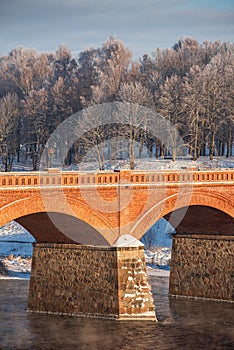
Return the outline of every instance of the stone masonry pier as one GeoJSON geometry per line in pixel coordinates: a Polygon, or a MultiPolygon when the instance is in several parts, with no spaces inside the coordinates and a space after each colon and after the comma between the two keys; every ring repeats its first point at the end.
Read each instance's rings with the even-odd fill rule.
{"type": "Polygon", "coordinates": [[[176,234],[173,239],[172,255],[170,273],[170,295],[210,299],[217,299],[225,301],[234,302],[234,236],[202,235],[176,234]]]}
{"type": "Polygon", "coordinates": [[[146,272],[146,267],[143,246],[135,247],[101,247],[87,246],[75,244],[51,244],[36,243],[34,246],[28,305],[28,311],[42,313],[101,318],[111,318],[119,320],[149,320],[156,321],[155,310],[146,272]]]}

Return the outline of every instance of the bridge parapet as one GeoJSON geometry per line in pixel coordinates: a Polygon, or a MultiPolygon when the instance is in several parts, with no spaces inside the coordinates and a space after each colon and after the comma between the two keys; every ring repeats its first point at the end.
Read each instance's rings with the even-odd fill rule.
{"type": "Polygon", "coordinates": [[[0,188],[13,187],[29,187],[52,186],[60,186],[64,187],[71,186],[94,185],[116,185],[120,183],[141,184],[160,184],[165,183],[169,184],[182,183],[200,183],[209,182],[214,183],[234,181],[234,170],[218,170],[217,169],[204,171],[180,170],[142,171],[121,170],[118,172],[114,171],[98,172],[65,172],[61,171],[35,172],[20,173],[18,172],[0,173],[0,188]]]}

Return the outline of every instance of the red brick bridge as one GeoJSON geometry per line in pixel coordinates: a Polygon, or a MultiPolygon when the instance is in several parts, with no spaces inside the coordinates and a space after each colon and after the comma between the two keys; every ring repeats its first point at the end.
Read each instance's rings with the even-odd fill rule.
{"type": "MultiPolygon", "coordinates": [[[[83,315],[87,314],[92,315],[87,305],[91,305],[95,315],[109,315],[114,314],[121,318],[127,318],[137,314],[147,318],[153,307],[142,301],[144,311],[141,306],[136,311],[139,295],[133,300],[129,291],[130,275],[123,277],[123,269],[128,269],[134,278],[136,271],[130,270],[144,259],[139,247],[134,252],[129,248],[115,248],[111,245],[122,235],[129,234],[139,239],[161,218],[167,219],[176,230],[173,241],[170,281],[170,295],[176,295],[218,299],[234,301],[234,177],[234,169],[212,170],[196,170],[191,168],[180,170],[146,171],[132,171],[128,170],[99,172],[65,172],[52,169],[43,172],[19,173],[0,173],[0,226],[14,220],[26,228],[35,238],[38,243],[34,249],[34,260],[30,288],[29,309],[41,312],[54,312],[83,315]],[[67,272],[62,272],[61,261],[74,260],[77,254],[89,264],[94,259],[103,268],[95,275],[101,277],[104,269],[109,270],[106,260],[113,260],[116,267],[109,272],[112,277],[116,274],[116,278],[111,285],[118,285],[114,305],[107,306],[105,311],[100,309],[92,288],[83,296],[85,301],[88,295],[94,301],[80,306],[79,302],[72,302],[72,307],[63,301],[56,304],[53,299],[55,284],[60,291],[61,300],[65,300],[63,284],[58,288],[61,279],[65,283],[67,272]],[[64,276],[55,280],[52,286],[48,285],[48,280],[52,280],[61,272],[64,276]],[[43,265],[45,267],[44,280],[41,273],[43,265]],[[56,265],[60,265],[59,272],[54,270],[56,265]],[[140,260],[133,254],[141,254],[140,260]],[[93,244],[97,248],[86,247],[93,244]],[[129,264],[129,256],[134,262],[129,264]],[[72,253],[67,254],[67,248],[72,253]],[[46,293],[51,293],[50,299],[46,293]],[[47,276],[48,270],[52,274],[47,276]],[[45,255],[51,258],[46,260],[45,255]],[[81,255],[86,251],[85,256],[81,255]]],[[[76,288],[73,294],[72,300],[76,298],[76,288]]],[[[140,290],[145,289],[143,280],[140,290]]],[[[88,273],[83,271],[82,279],[88,273]]],[[[103,301],[105,305],[106,295],[105,291],[103,301]]],[[[74,283],[76,271],[72,277],[74,283]]],[[[79,278],[75,284],[79,284],[79,278]]],[[[111,294],[110,289],[107,294],[111,294]]]]}
{"type": "Polygon", "coordinates": [[[198,171],[189,169],[177,171],[133,171],[123,170],[119,172],[89,172],[85,173],[77,172],[59,172],[52,170],[47,172],[17,173],[0,173],[0,227],[13,219],[26,228],[35,238],[37,242],[64,243],[76,242],[95,245],[112,244],[121,235],[127,233],[140,239],[155,222],[164,217],[175,227],[177,233],[233,235],[234,201],[234,170],[220,170],[198,171]]]}

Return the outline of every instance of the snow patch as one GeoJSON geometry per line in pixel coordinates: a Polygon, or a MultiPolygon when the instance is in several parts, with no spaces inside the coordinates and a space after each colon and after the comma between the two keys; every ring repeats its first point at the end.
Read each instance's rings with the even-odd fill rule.
{"type": "Polygon", "coordinates": [[[134,237],[128,234],[126,234],[121,236],[114,242],[113,246],[116,247],[138,247],[143,246],[145,245],[134,237]]]}
{"type": "Polygon", "coordinates": [[[21,256],[32,256],[32,244],[35,240],[32,235],[21,226],[15,222],[13,221],[0,228],[0,256],[6,256],[10,255],[21,256]]]}

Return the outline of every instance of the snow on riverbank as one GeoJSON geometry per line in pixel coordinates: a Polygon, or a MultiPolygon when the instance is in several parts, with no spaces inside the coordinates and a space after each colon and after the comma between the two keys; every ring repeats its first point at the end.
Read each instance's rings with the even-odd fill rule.
{"type": "Polygon", "coordinates": [[[31,257],[24,257],[11,255],[9,256],[0,257],[0,259],[5,267],[7,272],[7,274],[3,274],[3,276],[0,276],[0,279],[9,278],[24,278],[28,279],[30,277],[31,265],[31,257]]]}
{"type": "Polygon", "coordinates": [[[24,228],[15,222],[11,222],[6,225],[0,228],[0,259],[5,267],[7,271],[7,275],[0,276],[0,279],[7,278],[30,278],[31,264],[32,248],[32,244],[35,240],[24,228]]]}
{"type": "Polygon", "coordinates": [[[6,225],[0,228],[0,256],[8,256],[10,255],[30,257],[32,254],[32,244],[35,240],[32,235],[31,235],[21,226],[15,222],[11,222],[6,225]]]}
{"type": "Polygon", "coordinates": [[[152,249],[154,250],[149,251],[147,250],[145,254],[146,263],[150,264],[151,265],[161,266],[168,267],[170,266],[171,256],[171,248],[165,247],[156,247],[152,249]]]}
{"type": "Polygon", "coordinates": [[[147,267],[147,271],[149,276],[156,276],[169,277],[170,272],[171,252],[171,248],[167,247],[155,247],[151,249],[153,250],[146,250],[145,252],[145,256],[147,267]]]}

